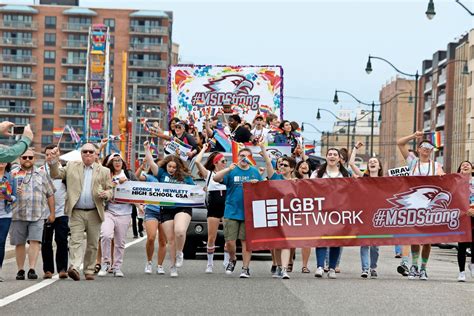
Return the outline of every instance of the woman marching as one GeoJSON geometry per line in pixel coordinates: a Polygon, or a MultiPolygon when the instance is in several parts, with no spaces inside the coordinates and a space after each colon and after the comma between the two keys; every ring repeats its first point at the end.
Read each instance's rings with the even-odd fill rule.
{"type": "MultiPolygon", "coordinates": [[[[361,278],[369,278],[369,251],[370,253],[370,278],[377,278],[378,276],[376,269],[379,256],[379,246],[361,246],[360,249],[361,265],[362,269],[361,278]]],[[[358,149],[363,146],[363,142],[358,142],[354,148],[350,157],[349,164],[354,173],[359,177],[379,177],[383,176],[383,172],[381,164],[378,158],[373,157],[369,159],[367,166],[367,170],[363,172],[356,166],[355,161],[358,149]]]]}
{"type": "MultiPolygon", "coordinates": [[[[178,268],[182,267],[184,258],[183,252],[186,236],[187,229],[191,220],[192,214],[192,209],[188,207],[184,207],[162,206],[160,217],[169,247],[169,251],[171,264],[170,271],[170,277],[178,277],[178,268]]],[[[159,182],[166,183],[180,184],[195,185],[191,177],[188,169],[180,158],[176,155],[169,155],[157,164],[153,161],[148,142],[145,144],[146,158],[152,172],[159,182]]]]}
{"type": "MultiPolygon", "coordinates": [[[[290,157],[281,157],[277,166],[279,173],[276,173],[273,167],[271,160],[267,154],[265,146],[262,141],[259,145],[261,149],[261,153],[266,163],[267,176],[269,180],[288,180],[295,179],[294,173],[296,162],[294,158],[290,157]]],[[[278,267],[277,274],[283,279],[290,279],[290,276],[288,274],[288,268],[290,261],[291,253],[291,249],[281,249],[281,261],[282,267],[278,267]]]]}
{"type": "Polygon", "coordinates": [[[216,182],[213,179],[216,173],[226,168],[227,166],[227,161],[222,153],[216,152],[211,153],[203,166],[202,162],[203,154],[208,150],[209,146],[207,143],[203,145],[202,149],[197,156],[195,162],[201,176],[206,182],[207,198],[206,203],[208,212],[207,213],[208,232],[207,251],[207,256],[208,260],[207,264],[206,273],[213,273],[213,261],[215,248],[215,244],[218,228],[224,214],[226,191],[226,186],[216,182]]]}
{"type": "MultiPolygon", "coordinates": [[[[132,213],[132,204],[126,203],[116,203],[113,201],[108,201],[105,213],[105,218],[101,228],[101,247],[102,251],[101,268],[97,275],[102,277],[107,275],[109,269],[112,268],[115,277],[124,277],[121,267],[124,253],[126,237],[132,213]],[[111,257],[110,259],[112,239],[114,241],[113,258],[113,265],[111,268],[111,257]]],[[[106,156],[102,165],[110,169],[111,177],[111,181],[116,185],[121,184],[129,180],[135,181],[137,180],[133,172],[129,171],[120,154],[116,153],[106,156]]]]}
{"type": "MultiPolygon", "coordinates": [[[[295,173],[295,177],[298,179],[309,179],[310,177],[310,168],[308,162],[304,160],[302,160],[296,164],[295,173]]],[[[302,267],[301,272],[304,273],[310,273],[310,271],[308,267],[308,263],[311,251],[311,247],[306,247],[301,249],[302,259],[302,267]]]]}
{"type": "Polygon", "coordinates": [[[474,180],[472,176],[473,169],[473,165],[468,161],[462,161],[456,172],[469,175],[470,181],[470,209],[466,212],[471,218],[471,242],[463,242],[458,244],[458,251],[457,255],[459,270],[458,282],[465,282],[466,278],[465,274],[466,254],[467,250],[470,246],[471,252],[471,261],[469,265],[470,273],[472,278],[474,278],[474,256],[472,256],[472,252],[474,249],[474,180]]]}
{"type": "MultiPolygon", "coordinates": [[[[340,161],[341,159],[339,150],[335,148],[329,148],[326,155],[326,163],[322,164],[320,168],[311,175],[311,178],[336,178],[349,177],[349,174],[340,161]]],[[[342,247],[329,247],[329,271],[328,276],[331,279],[336,279],[336,271],[335,271],[341,248],[342,247]]],[[[328,249],[328,247],[317,247],[316,249],[317,269],[314,277],[322,277],[324,272],[324,263],[325,259],[328,249]]]]}

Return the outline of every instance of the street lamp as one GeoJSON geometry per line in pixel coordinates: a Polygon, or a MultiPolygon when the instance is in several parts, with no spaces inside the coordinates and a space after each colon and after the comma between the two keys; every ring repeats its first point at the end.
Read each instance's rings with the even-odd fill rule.
{"type": "MultiPolygon", "coordinates": [[[[416,132],[417,128],[417,113],[418,91],[418,84],[419,78],[418,69],[415,74],[412,74],[404,72],[400,70],[389,61],[381,57],[373,56],[369,55],[368,60],[365,71],[369,74],[373,71],[372,70],[371,59],[376,59],[381,60],[389,64],[394,70],[403,75],[411,77],[415,77],[415,89],[414,110],[414,115],[413,132],[416,132]]],[[[414,140],[413,144],[413,148],[415,151],[416,147],[416,143],[414,140]]]]}
{"type": "MultiPolygon", "coordinates": [[[[436,14],[433,0],[430,0],[428,4],[427,10],[425,13],[428,19],[433,19],[436,14]]],[[[468,8],[459,0],[455,0],[456,4],[457,3],[461,6],[472,16],[474,16],[474,12],[473,12],[468,8]]]]}
{"type": "MultiPolygon", "coordinates": [[[[388,100],[381,103],[376,103],[372,101],[372,103],[367,103],[360,100],[351,93],[346,91],[340,90],[336,90],[335,93],[333,101],[336,105],[339,100],[338,99],[338,93],[341,93],[346,94],[350,96],[356,101],[360,104],[371,106],[371,135],[370,156],[374,155],[373,154],[374,134],[374,111],[375,113],[374,107],[376,106],[380,106],[389,103],[394,99],[400,95],[410,93],[410,95],[408,103],[412,103],[412,98],[411,91],[409,92],[401,92],[395,95],[391,98],[388,100]]],[[[380,112],[379,119],[377,120],[381,121],[381,110],[380,112]]]]}

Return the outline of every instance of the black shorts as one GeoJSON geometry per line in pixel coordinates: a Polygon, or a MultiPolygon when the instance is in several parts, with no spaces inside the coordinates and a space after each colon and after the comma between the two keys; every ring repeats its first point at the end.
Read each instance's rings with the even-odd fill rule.
{"type": "Polygon", "coordinates": [[[171,208],[173,209],[167,208],[161,208],[160,221],[162,223],[166,222],[167,221],[174,220],[175,215],[182,212],[188,214],[192,217],[192,209],[190,208],[171,208]]]}
{"type": "Polygon", "coordinates": [[[209,217],[222,218],[224,214],[225,204],[226,195],[226,191],[225,190],[222,190],[218,191],[209,191],[208,193],[207,206],[208,213],[207,211],[207,217],[209,217]]]}

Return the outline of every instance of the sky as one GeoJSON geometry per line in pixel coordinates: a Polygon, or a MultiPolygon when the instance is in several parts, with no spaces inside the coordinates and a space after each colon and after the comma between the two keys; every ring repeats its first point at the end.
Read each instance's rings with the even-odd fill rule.
{"type": "MultiPolygon", "coordinates": [[[[434,0],[436,15],[432,21],[425,17],[428,0],[386,0],[280,1],[258,0],[231,1],[227,0],[212,1],[98,0],[81,0],[80,5],[84,7],[165,10],[173,11],[174,17],[172,40],[180,44],[180,54],[182,63],[245,65],[281,65],[284,70],[284,118],[313,124],[322,130],[331,130],[335,119],[325,114],[320,121],[316,120],[317,109],[322,108],[335,111],[341,108],[355,108],[356,104],[346,96],[339,95],[340,103],[336,106],[332,102],[335,89],[349,91],[364,102],[378,101],[380,88],[395,77],[396,73],[389,65],[377,60],[372,61],[373,72],[368,76],[364,70],[369,53],[389,60],[402,71],[409,73],[421,72],[422,60],[431,59],[436,51],[446,49],[448,43],[454,41],[474,27],[474,18],[453,0],[434,0]]],[[[34,0],[0,0],[0,3],[33,4],[34,0]]],[[[306,128],[306,139],[319,139],[320,135],[306,128]]],[[[474,0],[461,0],[467,7],[474,11],[474,0]]]]}

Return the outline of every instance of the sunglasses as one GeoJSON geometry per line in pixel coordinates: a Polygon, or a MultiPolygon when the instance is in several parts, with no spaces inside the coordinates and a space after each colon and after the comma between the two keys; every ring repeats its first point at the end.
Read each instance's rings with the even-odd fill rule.
{"type": "Polygon", "coordinates": [[[223,159],[219,162],[223,163],[227,163],[227,160],[225,159],[223,159]]]}
{"type": "Polygon", "coordinates": [[[93,150],[82,150],[82,153],[85,154],[93,154],[96,152],[93,150]]]}
{"type": "Polygon", "coordinates": [[[34,156],[21,156],[21,159],[24,160],[33,160],[34,158],[34,156]]]}
{"type": "Polygon", "coordinates": [[[176,124],[175,129],[182,129],[185,128],[181,125],[177,125],[176,124]]]}
{"type": "Polygon", "coordinates": [[[289,167],[289,164],[279,164],[280,167],[289,167]]]}

